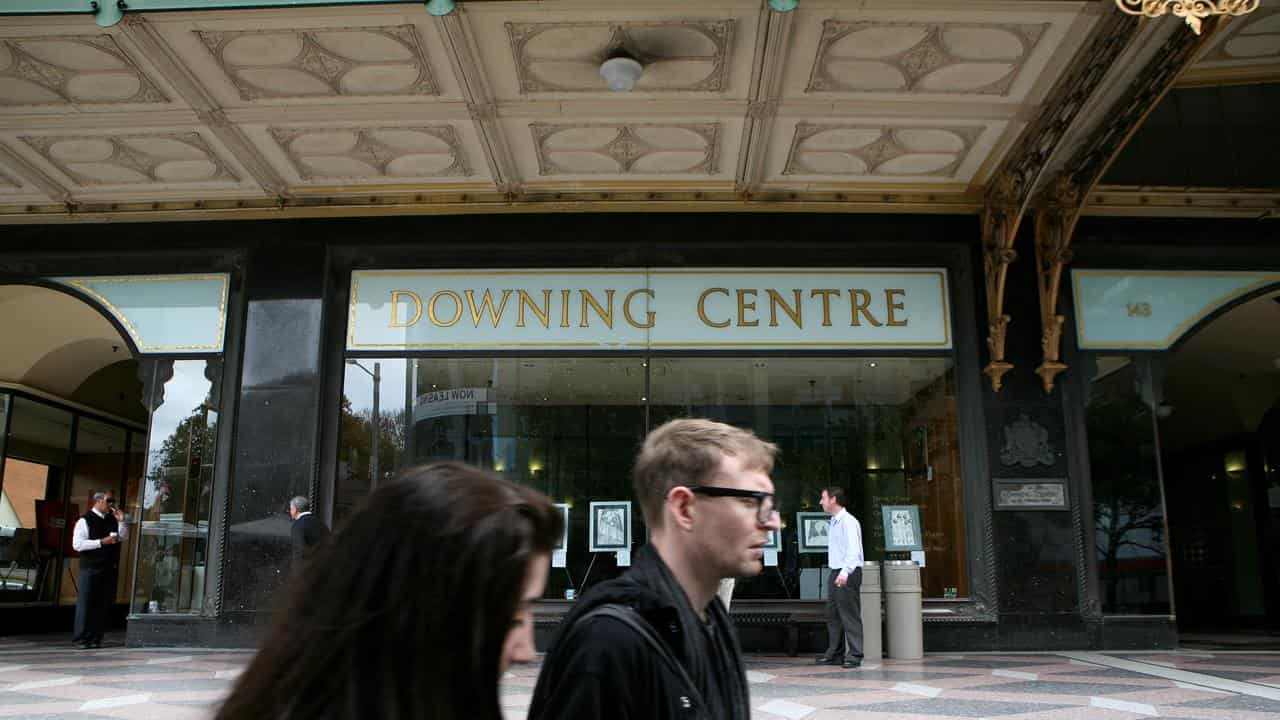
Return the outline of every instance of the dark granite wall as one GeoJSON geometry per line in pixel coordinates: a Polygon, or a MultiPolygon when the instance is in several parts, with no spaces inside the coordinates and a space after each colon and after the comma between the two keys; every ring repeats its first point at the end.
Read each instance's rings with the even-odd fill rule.
{"type": "Polygon", "coordinates": [[[258,624],[278,606],[280,590],[288,581],[291,555],[287,503],[294,495],[310,495],[316,473],[321,367],[322,310],[325,253],[321,244],[298,242],[288,235],[258,245],[249,253],[246,270],[246,316],[239,406],[236,418],[229,500],[229,531],[225,546],[221,612],[223,622],[258,624]]]}

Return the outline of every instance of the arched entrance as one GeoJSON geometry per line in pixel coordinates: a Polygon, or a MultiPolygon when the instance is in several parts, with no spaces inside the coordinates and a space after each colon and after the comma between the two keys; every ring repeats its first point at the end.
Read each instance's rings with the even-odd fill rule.
{"type": "MultiPolygon", "coordinates": [[[[9,631],[69,630],[77,593],[78,556],[71,547],[71,532],[94,490],[103,489],[118,495],[124,508],[137,494],[143,471],[148,413],[143,405],[136,348],[111,317],[89,302],[55,287],[29,284],[0,284],[0,336],[5,350],[0,354],[0,614],[24,613],[23,621],[0,623],[9,631]]],[[[122,617],[132,579],[132,548],[136,535],[122,548],[122,564],[116,598],[122,617]]]]}
{"type": "Polygon", "coordinates": [[[1175,601],[1179,629],[1181,633],[1280,630],[1280,577],[1276,569],[1280,556],[1280,402],[1280,289],[1273,287],[1197,326],[1165,359],[1163,399],[1157,410],[1175,601]]]}

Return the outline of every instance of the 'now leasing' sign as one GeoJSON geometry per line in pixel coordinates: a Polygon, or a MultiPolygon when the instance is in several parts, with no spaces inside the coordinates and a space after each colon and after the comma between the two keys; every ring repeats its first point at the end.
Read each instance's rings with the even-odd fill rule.
{"type": "Polygon", "coordinates": [[[436,349],[520,350],[621,349],[947,349],[951,347],[948,280],[945,269],[720,269],[484,270],[470,271],[388,270],[352,272],[348,350],[436,349]]]}

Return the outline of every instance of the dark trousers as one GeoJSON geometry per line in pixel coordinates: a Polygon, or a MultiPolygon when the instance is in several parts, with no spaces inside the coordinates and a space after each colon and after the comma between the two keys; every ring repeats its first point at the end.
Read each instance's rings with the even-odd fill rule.
{"type": "Polygon", "coordinates": [[[81,568],[79,572],[79,590],[76,607],[73,642],[99,642],[103,638],[116,587],[116,570],[112,568],[81,568]]]}
{"type": "Polygon", "coordinates": [[[848,577],[844,587],[837,587],[835,582],[839,572],[834,570],[829,572],[827,610],[828,646],[824,656],[834,659],[840,658],[842,648],[844,661],[861,661],[863,657],[863,629],[861,617],[861,607],[860,588],[862,580],[862,568],[857,568],[848,577]]]}

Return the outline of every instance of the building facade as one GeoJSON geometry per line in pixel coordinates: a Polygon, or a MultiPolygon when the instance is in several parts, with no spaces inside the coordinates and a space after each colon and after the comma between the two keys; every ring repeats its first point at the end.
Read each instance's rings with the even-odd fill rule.
{"type": "MultiPolygon", "coordinates": [[[[630,463],[645,432],[672,417],[707,416],[750,428],[781,447],[774,475],[785,524],[760,576],[738,582],[733,609],[747,648],[795,651],[821,643],[823,537],[817,497],[828,484],[848,488],[870,558],[921,561],[927,650],[1172,647],[1181,632],[1267,628],[1280,621],[1280,251],[1271,217],[1277,177],[1253,149],[1273,144],[1278,93],[1265,81],[1272,58],[1240,59],[1278,16],[1237,19],[1198,38],[1172,22],[1140,24],[1092,2],[988,3],[979,9],[923,5],[853,15],[831,5],[782,14],[758,3],[726,2],[715,17],[654,17],[604,5],[581,19],[582,59],[547,60],[567,11],[488,2],[433,20],[405,7],[138,15],[90,41],[71,18],[26,18],[3,31],[16,93],[0,115],[0,179],[13,174],[0,244],[0,540],[7,568],[0,594],[6,631],[68,627],[76,592],[69,529],[95,487],[119,493],[134,525],[117,597],[129,644],[253,645],[290,586],[288,499],[305,494],[332,525],[402,467],[444,458],[484,465],[563,504],[569,528],[550,575],[540,628],[548,634],[583,589],[623,571],[646,531],[630,490],[630,463]],[[594,96],[565,65],[592,59],[596,45],[637,44],[655,85],[626,100],[594,96]],[[21,73],[43,63],[74,79],[81,46],[118,58],[136,93],[98,105],[69,81],[51,90],[21,73]],[[866,57],[891,39],[907,54],[936,46],[950,54],[883,98],[870,65],[920,70],[904,57],[866,57]],[[1197,149],[1167,177],[1172,140],[1213,127],[1234,159],[1197,149]],[[61,102],[142,129],[99,133],[73,119],[36,123],[61,102]],[[334,78],[291,56],[294,41],[316,56],[347,59],[334,78]],[[660,39],[685,38],[680,64],[660,39]],[[950,130],[925,123],[941,111],[950,130]],[[435,118],[426,130],[407,110],[435,118]]],[[[108,77],[81,80],[104,93],[108,77]]]]}

